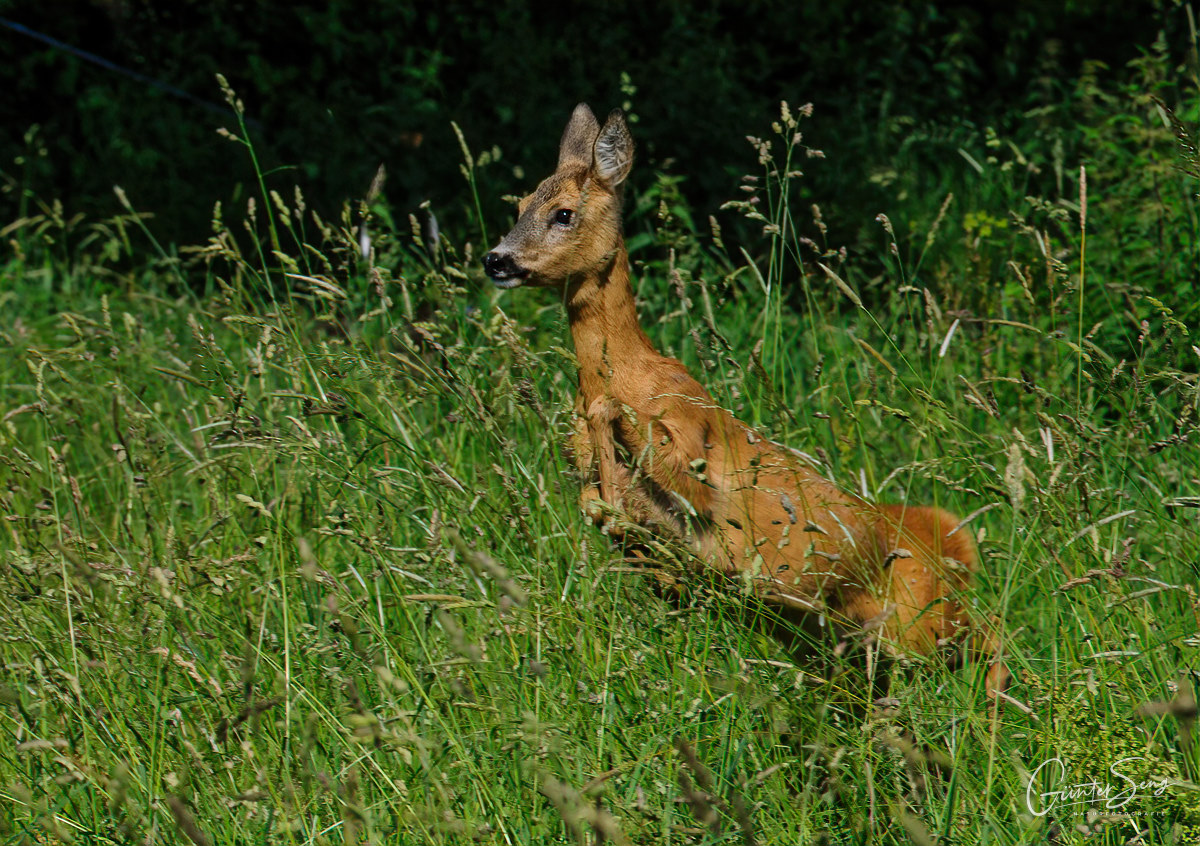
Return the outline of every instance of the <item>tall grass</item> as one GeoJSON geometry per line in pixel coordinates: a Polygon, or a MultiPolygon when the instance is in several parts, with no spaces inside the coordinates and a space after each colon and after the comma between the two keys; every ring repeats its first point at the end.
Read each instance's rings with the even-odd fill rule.
{"type": "MultiPolygon", "coordinates": [[[[968,211],[938,197],[936,214],[890,208],[878,223],[884,276],[869,279],[792,190],[803,113],[785,109],[739,207],[763,231],[761,240],[730,249],[715,223],[702,235],[664,177],[630,205],[643,322],[738,415],[820,458],[840,483],[872,499],[937,503],[965,516],[986,561],[970,603],[997,624],[1015,683],[1002,700],[986,699],[978,665],[959,671],[918,655],[898,661],[882,697],[857,656],[836,646],[799,658],[751,623],[739,598],[697,587],[686,603],[666,603],[575,510],[577,487],[560,452],[575,383],[559,307],[531,292],[490,292],[472,258],[483,247],[392,227],[367,204],[329,222],[264,185],[241,232],[217,209],[212,240],[131,280],[120,269],[142,255],[133,211],[85,230],[52,216],[25,216],[6,231],[20,248],[5,264],[6,288],[72,286],[73,299],[8,297],[0,375],[1,718],[12,742],[0,745],[0,834],[6,842],[381,843],[1195,843],[1200,836],[1199,753],[1195,739],[1200,484],[1193,446],[1200,402],[1194,333],[1157,290],[1137,292],[1083,260],[1079,217],[1050,202],[1008,202],[1012,168],[983,167],[968,211]],[[1131,805],[1059,807],[1039,817],[1028,804],[1031,773],[1060,757],[1066,782],[1109,781],[1115,761],[1140,782],[1170,780],[1159,796],[1144,785],[1131,805]],[[178,268],[206,293],[191,295],[169,281],[178,268]],[[255,236],[258,213],[271,221],[269,247],[255,236]],[[891,219],[910,221],[912,236],[897,235],[891,219]]],[[[1159,192],[1162,215],[1195,219],[1194,181],[1182,174],[1159,192]]],[[[1095,257],[1120,218],[1093,206],[1088,253],[1095,257]]],[[[1052,786],[1044,768],[1033,793],[1052,786]]]]}

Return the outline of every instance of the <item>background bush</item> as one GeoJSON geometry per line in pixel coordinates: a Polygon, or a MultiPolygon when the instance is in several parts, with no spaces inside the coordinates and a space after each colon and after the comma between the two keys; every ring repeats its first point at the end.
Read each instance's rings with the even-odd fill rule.
{"type": "MultiPolygon", "coordinates": [[[[215,104],[223,104],[213,76],[223,72],[246,103],[253,139],[278,185],[297,183],[323,212],[364,194],[380,162],[388,167],[387,197],[403,209],[431,199],[452,231],[462,231],[460,155],[449,125],[454,120],[477,146],[501,148],[503,166],[491,169],[483,199],[489,221],[507,213],[498,197],[529,186],[513,167],[540,171],[551,158],[566,115],[577,100],[588,100],[599,112],[626,103],[647,119],[636,128],[642,164],[635,178],[648,185],[653,167],[687,175],[680,188],[691,204],[707,212],[734,196],[736,178],[754,162],[741,140],[749,119],[774,113],[778,101],[813,101],[824,120],[809,143],[838,150],[836,167],[818,171],[804,190],[840,201],[827,213],[853,235],[899,191],[929,194],[968,165],[955,151],[988,126],[1016,139],[1052,136],[1072,166],[1090,142],[1072,129],[1088,93],[1076,83],[1083,75],[1110,93],[1132,74],[1126,63],[1145,54],[1161,29],[1170,65],[1187,58],[1187,16],[1174,2],[900,2],[877,0],[848,4],[716,0],[704,3],[512,3],[457,0],[435,3],[131,2],[10,3],[0,8],[11,19],[215,104]]],[[[230,118],[2,28],[5,55],[0,103],[0,162],[23,152],[25,130],[36,123],[49,154],[37,162],[36,188],[73,210],[102,215],[116,210],[110,186],[122,184],[136,207],[155,212],[159,237],[185,243],[205,237],[214,201],[244,200],[253,175],[213,131],[230,118]]],[[[1043,172],[1038,194],[1054,184],[1043,172]]]]}

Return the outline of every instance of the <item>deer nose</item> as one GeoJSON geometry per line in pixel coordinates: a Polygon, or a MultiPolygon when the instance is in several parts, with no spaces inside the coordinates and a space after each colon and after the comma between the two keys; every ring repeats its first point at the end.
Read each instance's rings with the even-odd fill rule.
{"type": "Polygon", "coordinates": [[[497,275],[500,271],[503,261],[501,255],[494,251],[490,251],[484,257],[483,261],[485,272],[489,277],[497,275]]]}
{"type": "Polygon", "coordinates": [[[493,279],[504,279],[518,274],[519,270],[509,254],[493,250],[485,255],[483,262],[486,274],[493,279]]]}

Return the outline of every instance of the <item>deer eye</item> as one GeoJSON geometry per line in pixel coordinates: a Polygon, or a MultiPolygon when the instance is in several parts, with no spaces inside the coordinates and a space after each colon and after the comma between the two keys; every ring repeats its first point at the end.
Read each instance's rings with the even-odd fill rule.
{"type": "Polygon", "coordinates": [[[563,208],[556,211],[553,218],[555,223],[565,226],[570,224],[573,218],[573,211],[570,209],[563,208]]]}

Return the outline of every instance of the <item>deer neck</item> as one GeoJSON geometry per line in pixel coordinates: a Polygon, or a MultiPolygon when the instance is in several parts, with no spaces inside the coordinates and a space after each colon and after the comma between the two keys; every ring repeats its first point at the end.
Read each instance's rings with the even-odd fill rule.
{"type": "Polygon", "coordinates": [[[580,392],[587,401],[614,392],[614,386],[628,385],[639,364],[658,355],[651,342],[640,326],[630,279],[627,252],[622,242],[611,261],[596,270],[571,280],[566,290],[566,308],[579,366],[580,392]]]}

